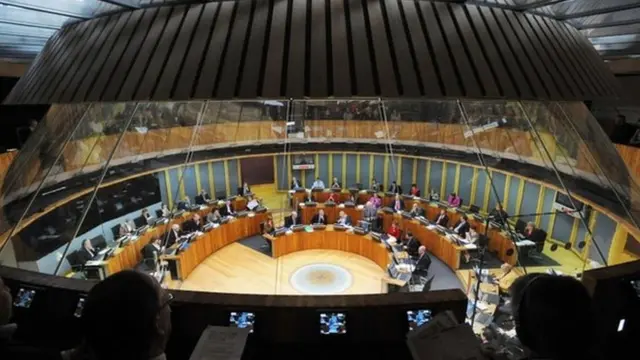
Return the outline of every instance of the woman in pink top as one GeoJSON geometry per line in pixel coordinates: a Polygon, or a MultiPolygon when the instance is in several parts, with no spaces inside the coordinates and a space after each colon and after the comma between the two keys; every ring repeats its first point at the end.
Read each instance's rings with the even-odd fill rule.
{"type": "Polygon", "coordinates": [[[458,197],[456,193],[451,193],[448,198],[448,203],[450,207],[459,207],[461,203],[461,201],[460,197],[458,197]]]}
{"type": "Polygon", "coordinates": [[[375,208],[379,208],[382,204],[382,199],[377,195],[379,194],[374,194],[372,198],[370,199],[375,208]]]}

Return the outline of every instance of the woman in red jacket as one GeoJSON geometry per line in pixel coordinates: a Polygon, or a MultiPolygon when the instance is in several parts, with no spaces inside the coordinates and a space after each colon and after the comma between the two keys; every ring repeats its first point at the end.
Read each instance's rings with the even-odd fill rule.
{"type": "Polygon", "coordinates": [[[388,235],[392,236],[399,240],[400,240],[400,233],[401,231],[398,225],[397,221],[394,220],[388,230],[388,235]]]}

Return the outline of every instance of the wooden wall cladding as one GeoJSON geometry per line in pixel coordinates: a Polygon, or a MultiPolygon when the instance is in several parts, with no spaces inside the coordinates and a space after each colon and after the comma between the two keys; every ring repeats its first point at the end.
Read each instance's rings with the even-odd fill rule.
{"type": "Polygon", "coordinates": [[[388,97],[451,97],[562,100],[589,100],[615,98],[618,90],[616,81],[589,42],[574,27],[548,18],[490,7],[439,2],[394,0],[283,0],[251,1],[247,0],[161,6],[119,13],[66,26],[51,39],[6,100],[6,104],[34,104],[145,100],[230,99],[373,96],[388,97]]]}

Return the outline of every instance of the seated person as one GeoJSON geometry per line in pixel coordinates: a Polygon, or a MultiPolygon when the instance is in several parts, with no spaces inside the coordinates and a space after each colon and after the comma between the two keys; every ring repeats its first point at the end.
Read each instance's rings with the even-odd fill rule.
{"type": "Polygon", "coordinates": [[[417,204],[419,203],[414,203],[410,212],[410,216],[415,217],[424,216],[424,209],[417,204]]]}
{"type": "Polygon", "coordinates": [[[378,194],[376,193],[375,192],[370,200],[376,209],[380,208],[382,205],[382,200],[378,194]]]}
{"type": "Polygon", "coordinates": [[[388,192],[396,194],[400,194],[401,192],[401,187],[397,184],[396,180],[395,182],[394,180],[390,186],[389,185],[388,192]]]}
{"type": "Polygon", "coordinates": [[[92,260],[98,253],[100,249],[96,248],[93,247],[91,243],[90,239],[86,239],[84,240],[83,240],[81,248],[78,252],[78,257],[82,264],[86,263],[88,261],[92,260]]]}
{"type": "Polygon", "coordinates": [[[447,227],[449,219],[448,217],[445,209],[441,209],[439,214],[434,220],[435,224],[439,226],[447,227]]]}
{"type": "Polygon", "coordinates": [[[413,235],[410,231],[408,231],[405,236],[405,238],[403,242],[403,247],[411,257],[416,257],[419,255],[419,248],[421,244],[420,243],[413,235]]]}
{"type": "Polygon", "coordinates": [[[315,181],[314,181],[312,185],[311,190],[318,189],[325,189],[325,185],[323,181],[319,178],[321,177],[317,177],[315,181]]]}
{"type": "Polygon", "coordinates": [[[322,224],[326,225],[327,224],[327,220],[325,215],[324,210],[320,209],[312,218],[311,220],[311,224],[322,224]]]}
{"type": "Polygon", "coordinates": [[[468,232],[470,228],[470,224],[468,223],[468,219],[466,215],[462,215],[462,216],[458,222],[452,227],[451,228],[458,236],[462,237],[466,237],[466,233],[468,232]]]}
{"type": "Polygon", "coordinates": [[[144,221],[145,226],[146,225],[150,225],[151,222],[153,218],[148,209],[144,208],[141,212],[141,216],[144,221]]]}
{"type": "Polygon", "coordinates": [[[120,225],[119,230],[119,235],[120,237],[124,236],[129,235],[134,231],[135,231],[136,227],[130,219],[125,219],[125,221],[120,225]]]}
{"type": "Polygon", "coordinates": [[[146,266],[149,270],[155,271],[157,266],[157,262],[163,250],[160,238],[154,236],[150,242],[142,248],[142,253],[143,261],[146,266]]]}
{"type": "Polygon", "coordinates": [[[276,231],[273,219],[271,215],[270,214],[264,223],[263,222],[262,229],[262,234],[265,239],[266,243],[266,245],[269,249],[270,250],[272,249],[272,245],[271,240],[266,238],[265,235],[274,236],[275,236],[276,232],[276,231]]]}
{"type": "Polygon", "coordinates": [[[79,348],[73,350],[67,358],[100,360],[115,359],[165,359],[164,350],[171,333],[171,315],[170,304],[173,297],[152,277],[139,271],[126,270],[114,274],[92,287],[87,297],[81,319],[83,339],[79,348]]]}
{"type": "Polygon", "coordinates": [[[449,196],[447,201],[449,206],[452,207],[459,207],[461,204],[461,198],[455,193],[451,193],[449,196]]]}
{"type": "Polygon", "coordinates": [[[397,239],[398,241],[402,240],[400,239],[401,231],[398,222],[395,220],[394,220],[389,228],[387,232],[388,235],[393,237],[397,239]]]}
{"type": "Polygon", "coordinates": [[[489,219],[497,223],[503,227],[508,218],[508,214],[503,209],[501,204],[497,203],[495,207],[489,214],[489,219]]]}
{"type": "Polygon", "coordinates": [[[295,190],[303,188],[302,187],[296,177],[293,177],[291,183],[291,190],[295,190]]]}
{"type": "Polygon", "coordinates": [[[522,234],[529,240],[536,243],[536,250],[541,251],[543,246],[546,239],[545,233],[540,229],[536,228],[535,223],[531,222],[528,222],[522,234]]]}
{"type": "Polygon", "coordinates": [[[338,194],[334,193],[330,193],[328,198],[326,202],[331,203],[338,203],[339,201],[338,202],[339,197],[338,194]]]}
{"type": "Polygon", "coordinates": [[[378,192],[380,188],[380,184],[377,181],[375,177],[373,178],[372,179],[370,189],[371,190],[375,192],[378,192]]]}
{"type": "Polygon", "coordinates": [[[420,197],[421,193],[419,188],[418,187],[416,183],[412,184],[410,191],[410,195],[416,197],[420,197]]]}
{"type": "Polygon", "coordinates": [[[241,196],[247,196],[251,194],[251,190],[247,182],[244,182],[242,187],[241,190],[241,196]]]}
{"type": "Polygon", "coordinates": [[[435,191],[435,189],[431,189],[429,196],[429,200],[432,201],[438,201],[440,200],[440,196],[438,192],[435,191]]]}
{"type": "Polygon", "coordinates": [[[200,218],[200,215],[196,214],[194,214],[192,218],[192,219],[186,221],[182,224],[182,228],[185,233],[192,233],[198,231],[202,231],[202,227],[203,225],[200,218]]]}
{"type": "Polygon", "coordinates": [[[211,198],[207,192],[203,189],[202,189],[200,193],[200,194],[195,197],[195,201],[196,205],[204,205],[208,203],[211,199],[211,198]]]}
{"type": "Polygon", "coordinates": [[[191,204],[190,200],[188,196],[184,196],[186,197],[181,201],[178,202],[178,207],[177,205],[178,210],[182,210],[187,211],[190,209],[191,205],[191,204]]]}
{"type": "Polygon", "coordinates": [[[223,217],[235,215],[235,210],[233,205],[230,200],[226,200],[223,206],[219,208],[220,213],[223,217]]]}
{"type": "Polygon", "coordinates": [[[414,272],[421,273],[422,275],[426,275],[431,264],[431,259],[427,253],[426,251],[426,247],[421,245],[418,249],[418,260],[416,261],[415,268],[414,272]]]}
{"type": "Polygon", "coordinates": [[[180,237],[180,225],[178,224],[173,224],[170,230],[166,233],[165,247],[168,248],[175,244],[178,240],[180,237]]]}
{"type": "MultiPolygon", "coordinates": [[[[477,244],[480,235],[477,232],[475,227],[471,227],[468,232],[467,232],[463,238],[464,239],[470,244],[477,244]]],[[[471,258],[469,251],[464,251],[463,254],[465,260],[465,264],[469,262],[471,258]]]]}
{"type": "Polygon", "coordinates": [[[220,224],[222,220],[222,217],[218,209],[214,209],[207,215],[206,219],[207,223],[220,224]]]}
{"type": "Polygon", "coordinates": [[[351,226],[352,223],[351,218],[349,215],[345,215],[347,214],[343,211],[340,211],[339,214],[338,218],[336,223],[339,225],[346,226],[351,226]]]}
{"type": "Polygon", "coordinates": [[[404,209],[404,203],[399,194],[397,194],[396,193],[395,198],[391,205],[392,209],[397,212],[398,211],[403,211],[404,209]]]}
{"type": "Polygon", "coordinates": [[[249,211],[253,211],[260,206],[260,202],[259,199],[256,198],[252,195],[250,194],[246,196],[247,201],[246,208],[245,210],[249,211]]]}
{"type": "Polygon", "coordinates": [[[341,183],[338,181],[337,177],[334,177],[331,185],[331,189],[341,189],[342,187],[341,183]]]}
{"type": "Polygon", "coordinates": [[[355,206],[356,202],[356,200],[354,196],[352,195],[350,195],[346,201],[345,200],[344,205],[351,206],[355,206]]]}
{"type": "Polygon", "coordinates": [[[289,228],[290,228],[296,225],[300,225],[301,224],[301,220],[298,216],[297,212],[296,211],[292,211],[290,216],[285,217],[284,227],[289,228]]]}
{"type": "Polygon", "coordinates": [[[164,217],[170,217],[171,213],[171,212],[166,204],[162,204],[161,209],[161,216],[164,217]]]}

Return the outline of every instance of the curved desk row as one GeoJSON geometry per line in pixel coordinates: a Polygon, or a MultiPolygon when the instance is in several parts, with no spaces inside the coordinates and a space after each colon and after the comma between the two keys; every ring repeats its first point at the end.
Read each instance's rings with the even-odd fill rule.
{"type": "MultiPolygon", "coordinates": [[[[192,217],[194,213],[198,213],[203,219],[210,211],[218,207],[215,203],[193,212],[185,212],[182,215],[172,219],[166,223],[159,224],[149,229],[135,239],[133,239],[122,247],[116,249],[111,257],[103,261],[90,261],[85,267],[88,271],[96,270],[100,273],[100,277],[105,277],[120,271],[135,268],[142,260],[142,256],[141,252],[142,248],[150,242],[152,238],[162,236],[174,224],[181,224],[192,217]]],[[[235,209],[246,207],[246,199],[237,196],[232,202],[235,209]]]]}
{"type": "Polygon", "coordinates": [[[367,258],[373,261],[385,271],[390,263],[390,254],[385,245],[380,242],[375,240],[369,235],[362,235],[356,234],[351,231],[335,230],[333,225],[329,225],[323,230],[301,231],[283,234],[276,237],[268,237],[272,242],[273,256],[278,257],[299,251],[318,249],[336,250],[356,254],[367,258]]]}
{"type": "Polygon", "coordinates": [[[319,204],[315,206],[305,206],[304,204],[300,204],[299,208],[300,208],[299,212],[303,224],[310,224],[313,216],[319,212],[319,210],[323,210],[328,224],[336,223],[338,218],[338,214],[342,211],[351,218],[352,224],[355,226],[362,217],[362,209],[354,206],[349,207],[338,205],[319,204]]]}
{"type": "Polygon", "coordinates": [[[216,251],[231,243],[248,237],[254,235],[260,234],[261,230],[260,226],[267,218],[270,214],[267,212],[262,213],[252,213],[246,217],[232,219],[229,223],[221,225],[195,238],[185,250],[176,255],[164,255],[160,258],[169,262],[171,273],[174,279],[184,280],[206,258],[216,251]]]}

